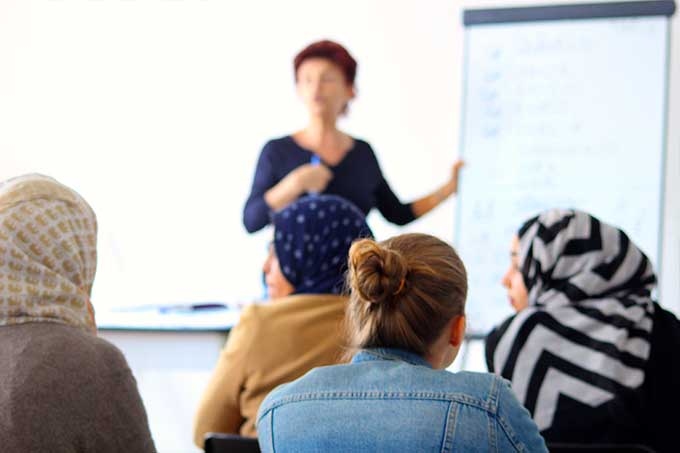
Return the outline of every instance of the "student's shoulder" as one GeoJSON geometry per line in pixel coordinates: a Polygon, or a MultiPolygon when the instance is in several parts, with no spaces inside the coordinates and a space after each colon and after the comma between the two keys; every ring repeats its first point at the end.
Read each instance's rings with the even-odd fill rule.
{"type": "MultiPolygon", "coordinates": [[[[121,372],[130,372],[128,363],[122,351],[115,345],[106,339],[99,336],[90,334],[89,332],[82,331],[78,333],[82,335],[81,342],[83,349],[87,349],[88,353],[92,358],[97,356],[97,362],[100,367],[110,370],[114,374],[121,372]]],[[[90,364],[94,361],[90,359],[90,364]]]]}
{"type": "Polygon", "coordinates": [[[531,306],[520,311],[510,316],[498,325],[493,328],[487,335],[486,342],[495,342],[508,335],[516,336],[521,332],[529,333],[535,326],[543,324],[550,323],[555,319],[559,319],[566,315],[569,316],[572,311],[568,306],[560,307],[555,307],[548,309],[544,307],[537,307],[531,306]]]}
{"type": "Polygon", "coordinates": [[[259,331],[258,327],[264,324],[268,325],[280,318],[282,313],[288,312],[289,300],[289,296],[280,300],[260,302],[253,303],[243,308],[239,316],[239,320],[236,327],[240,331],[249,331],[250,336],[254,336],[259,331]]]}
{"type": "Polygon", "coordinates": [[[103,338],[85,329],[57,323],[36,323],[29,326],[34,328],[34,349],[41,350],[50,366],[60,369],[64,375],[82,375],[83,366],[95,371],[99,376],[129,372],[128,364],[122,352],[115,345],[103,338]]]}
{"type": "Polygon", "coordinates": [[[235,327],[239,329],[249,328],[254,324],[259,323],[264,316],[266,316],[266,312],[269,305],[268,303],[264,303],[256,302],[248,305],[241,309],[239,316],[238,322],[235,327]],[[263,310],[265,313],[263,316],[263,310]]]}
{"type": "Polygon", "coordinates": [[[454,373],[446,373],[449,382],[447,388],[453,389],[452,393],[456,395],[456,400],[460,394],[464,401],[486,411],[494,414],[498,412],[498,407],[501,401],[507,398],[507,393],[510,389],[509,382],[501,377],[494,374],[482,372],[461,371],[454,373]]]}
{"type": "Polygon", "coordinates": [[[357,377],[351,364],[336,364],[316,367],[310,370],[302,376],[295,380],[278,386],[269,394],[261,406],[261,414],[267,411],[284,404],[305,400],[322,398],[331,395],[337,395],[347,390],[347,383],[352,382],[351,378],[357,377]]]}
{"type": "MultiPolygon", "coordinates": [[[[311,295],[303,294],[289,296],[273,301],[249,305],[242,312],[239,319],[239,328],[252,330],[251,337],[262,326],[287,331],[296,326],[300,326],[305,320],[316,319],[324,313],[344,313],[348,297],[328,294],[311,295]]],[[[266,341],[274,341],[282,332],[277,332],[273,334],[271,332],[266,335],[269,339],[266,341]]]]}
{"type": "Polygon", "coordinates": [[[512,389],[510,381],[502,377],[491,373],[475,372],[462,371],[454,374],[458,379],[457,387],[481,403],[481,408],[496,416],[511,419],[516,416],[524,415],[524,409],[517,399],[512,389]]]}

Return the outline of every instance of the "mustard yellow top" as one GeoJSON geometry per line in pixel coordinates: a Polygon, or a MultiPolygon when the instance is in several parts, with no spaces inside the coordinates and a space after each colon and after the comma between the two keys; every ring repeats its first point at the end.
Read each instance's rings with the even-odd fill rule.
{"type": "Polygon", "coordinates": [[[194,426],[194,443],[203,448],[204,437],[207,432],[236,433],[245,436],[257,437],[255,423],[259,405],[269,392],[279,385],[296,379],[314,367],[340,363],[345,350],[344,329],[344,314],[347,298],[343,296],[306,294],[290,296],[264,305],[251,305],[244,310],[238,324],[231,332],[197,411],[194,426]]]}

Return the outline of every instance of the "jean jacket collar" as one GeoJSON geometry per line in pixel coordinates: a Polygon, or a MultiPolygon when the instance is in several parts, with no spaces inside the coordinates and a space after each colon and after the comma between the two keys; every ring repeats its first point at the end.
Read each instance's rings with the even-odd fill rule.
{"type": "Polygon", "coordinates": [[[433,367],[424,358],[412,352],[406,350],[394,348],[372,348],[359,350],[354,356],[351,363],[356,363],[368,361],[381,360],[394,360],[403,361],[415,365],[424,366],[429,368],[433,367]]]}

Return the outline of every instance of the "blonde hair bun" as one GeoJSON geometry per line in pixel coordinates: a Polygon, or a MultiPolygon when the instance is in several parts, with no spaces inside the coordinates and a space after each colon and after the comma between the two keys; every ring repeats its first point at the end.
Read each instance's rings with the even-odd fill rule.
{"type": "Polygon", "coordinates": [[[400,294],[404,293],[406,286],[406,279],[408,271],[408,265],[405,258],[397,251],[389,248],[370,239],[361,239],[352,245],[349,252],[349,281],[351,290],[355,292],[365,301],[372,304],[380,304],[391,301],[400,294]]]}

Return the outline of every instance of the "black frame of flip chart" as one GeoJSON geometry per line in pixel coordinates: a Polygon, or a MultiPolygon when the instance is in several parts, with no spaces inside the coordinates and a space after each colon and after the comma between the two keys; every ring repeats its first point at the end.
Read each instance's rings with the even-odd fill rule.
{"type": "Polygon", "coordinates": [[[474,26],[490,24],[541,21],[569,20],[603,18],[635,17],[646,16],[672,16],[676,8],[674,0],[654,0],[649,1],[615,2],[580,4],[572,4],[541,6],[517,7],[486,9],[467,9],[463,11],[463,25],[468,26],[474,26]]]}

